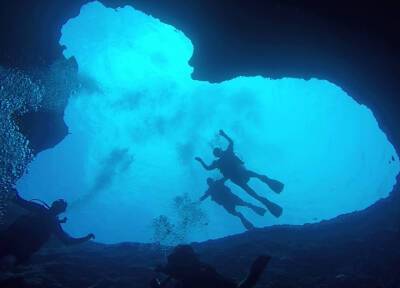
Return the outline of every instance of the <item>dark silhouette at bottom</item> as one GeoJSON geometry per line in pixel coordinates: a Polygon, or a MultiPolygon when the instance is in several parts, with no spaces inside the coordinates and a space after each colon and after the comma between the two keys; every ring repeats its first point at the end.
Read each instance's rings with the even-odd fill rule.
{"type": "Polygon", "coordinates": [[[250,288],[255,287],[261,276],[268,264],[270,257],[268,256],[259,256],[252,264],[248,275],[242,282],[236,283],[232,280],[226,278],[218,273],[214,268],[207,264],[203,263],[199,260],[192,247],[188,245],[178,245],[168,257],[168,262],[165,266],[157,266],[156,271],[167,275],[167,279],[160,281],[157,279],[153,279],[150,284],[150,288],[162,288],[166,287],[183,288],[250,288]]]}

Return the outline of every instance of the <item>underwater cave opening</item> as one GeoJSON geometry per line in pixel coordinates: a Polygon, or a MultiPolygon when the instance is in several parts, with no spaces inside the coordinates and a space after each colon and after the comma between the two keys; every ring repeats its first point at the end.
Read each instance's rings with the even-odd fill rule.
{"type": "MultiPolygon", "coordinates": [[[[96,1],[82,7],[80,15],[68,21],[63,28],[60,44],[65,46],[64,57],[76,57],[81,78],[90,83],[71,96],[64,117],[71,133],[55,148],[40,153],[29,166],[28,172],[17,184],[24,198],[39,198],[50,202],[58,198],[64,198],[69,202],[67,230],[74,236],[94,231],[98,241],[110,243],[123,241],[160,242],[167,244],[212,239],[245,231],[240,221],[211,200],[194,203],[207,189],[206,177],[221,178],[218,171],[204,171],[193,158],[201,155],[208,163],[213,160],[212,147],[226,147],[226,142],[217,135],[219,129],[223,129],[235,140],[235,150],[248,168],[282,181],[286,185],[282,194],[274,194],[263,183],[252,179],[249,184],[259,193],[283,207],[283,215],[277,219],[267,213],[264,217],[242,208],[238,209],[258,227],[279,224],[300,224],[316,222],[368,207],[391,192],[400,168],[397,154],[368,108],[357,103],[340,88],[325,80],[280,79],[274,80],[261,77],[238,77],[217,84],[191,79],[193,68],[187,64],[193,53],[193,44],[181,31],[131,7],[109,9],[96,1]]],[[[256,201],[229,181],[228,186],[241,198],[258,205],[256,201]]]]}

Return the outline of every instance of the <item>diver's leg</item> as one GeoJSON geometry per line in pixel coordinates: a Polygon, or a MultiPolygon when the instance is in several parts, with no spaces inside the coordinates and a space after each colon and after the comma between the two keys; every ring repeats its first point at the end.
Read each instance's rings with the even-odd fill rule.
{"type": "Polygon", "coordinates": [[[266,198],[258,195],[247,183],[235,183],[248,193],[248,194],[254,198],[259,201],[266,206],[266,207],[270,212],[270,213],[276,217],[280,217],[283,209],[278,205],[270,201],[266,198]]]}
{"type": "Polygon", "coordinates": [[[239,212],[238,211],[236,216],[241,220],[241,221],[243,225],[247,230],[251,230],[254,229],[254,225],[248,220],[239,212]]]}
{"type": "Polygon", "coordinates": [[[255,172],[251,170],[247,170],[246,172],[248,176],[253,178],[257,178],[262,181],[263,181],[264,178],[268,176],[264,175],[262,175],[255,172]]]}
{"type": "Polygon", "coordinates": [[[271,190],[277,193],[283,192],[282,191],[284,187],[284,184],[279,181],[272,179],[265,175],[262,175],[250,170],[247,170],[246,172],[248,176],[249,177],[256,178],[268,185],[271,190]]]}
{"type": "Polygon", "coordinates": [[[270,260],[270,256],[266,256],[262,255],[264,256],[259,256],[253,263],[250,269],[249,275],[246,278],[243,282],[239,284],[238,288],[251,288],[255,286],[259,280],[261,276],[268,264],[270,260]]]}
{"type": "Polygon", "coordinates": [[[233,205],[238,206],[246,207],[252,209],[255,213],[261,216],[265,216],[263,215],[267,212],[266,211],[264,208],[254,205],[251,203],[247,202],[235,195],[235,200],[234,198],[235,204],[233,205]]]}
{"type": "Polygon", "coordinates": [[[252,203],[247,202],[243,201],[240,205],[241,206],[243,206],[247,207],[251,209],[257,214],[261,216],[264,216],[266,212],[266,209],[263,208],[252,204],[252,203]]]}
{"type": "Polygon", "coordinates": [[[233,207],[226,207],[224,208],[228,211],[227,212],[239,218],[241,221],[243,225],[247,230],[251,230],[255,228],[254,227],[252,223],[248,220],[239,212],[233,207]]]}

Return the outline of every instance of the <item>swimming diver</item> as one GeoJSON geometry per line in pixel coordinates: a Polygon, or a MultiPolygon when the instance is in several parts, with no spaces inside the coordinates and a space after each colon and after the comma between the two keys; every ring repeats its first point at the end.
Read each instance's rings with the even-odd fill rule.
{"type": "Polygon", "coordinates": [[[276,218],[282,215],[282,208],[278,205],[259,195],[248,185],[249,178],[257,178],[269,186],[274,192],[279,193],[283,190],[284,184],[276,180],[270,178],[265,175],[262,175],[250,170],[246,169],[243,161],[234,153],[233,146],[233,141],[222,129],[218,133],[228,141],[228,146],[226,150],[223,150],[219,148],[215,148],[213,151],[214,156],[218,158],[208,165],[199,157],[194,158],[207,170],[219,169],[223,176],[231,181],[240,187],[250,195],[265,205],[272,215],[273,214],[276,218]]]}
{"type": "Polygon", "coordinates": [[[213,201],[224,207],[227,212],[239,218],[246,229],[250,230],[254,228],[251,222],[246,219],[241,212],[236,211],[236,206],[244,206],[249,208],[259,215],[263,216],[266,211],[265,209],[254,205],[243,200],[233,193],[232,193],[231,189],[224,184],[227,179],[223,178],[218,180],[213,180],[212,178],[208,178],[207,181],[209,188],[199,200],[202,201],[210,196],[213,201]]]}
{"type": "Polygon", "coordinates": [[[214,268],[207,264],[201,262],[191,246],[187,245],[178,245],[168,257],[166,265],[157,267],[154,271],[167,275],[167,278],[162,282],[157,279],[153,279],[150,284],[150,288],[157,288],[170,287],[172,286],[167,286],[173,281],[175,282],[172,287],[179,288],[252,288],[257,284],[270,259],[270,256],[258,256],[251,266],[248,276],[239,284],[220,275],[214,268]]]}
{"type": "Polygon", "coordinates": [[[20,197],[16,189],[12,189],[15,196],[12,201],[19,206],[30,212],[29,214],[21,216],[4,231],[0,232],[0,259],[7,257],[11,257],[13,264],[17,265],[25,262],[47,242],[53,234],[65,245],[73,245],[80,244],[95,238],[94,234],[88,234],[87,236],[79,238],[73,238],[66,233],[60,225],[66,222],[67,218],[59,219],[58,215],[66,211],[67,203],[62,199],[54,201],[50,207],[26,200],[20,197]]]}

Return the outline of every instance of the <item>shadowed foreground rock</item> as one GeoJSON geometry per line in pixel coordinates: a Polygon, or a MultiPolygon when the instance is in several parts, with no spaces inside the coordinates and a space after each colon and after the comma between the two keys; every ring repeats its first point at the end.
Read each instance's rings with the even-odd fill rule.
{"type": "MultiPolygon", "coordinates": [[[[333,220],[310,225],[298,226],[278,226],[256,230],[242,234],[216,240],[193,244],[202,261],[212,265],[223,275],[238,280],[245,276],[253,258],[262,253],[272,255],[272,261],[257,287],[292,288],[335,287],[400,288],[400,211],[399,202],[392,198],[383,200],[366,210],[356,213],[340,216],[333,220]],[[383,208],[387,213],[379,213],[383,208]]],[[[169,249],[155,245],[128,243],[109,245],[90,243],[74,248],[60,248],[54,243],[32,258],[31,263],[1,275],[1,279],[16,283],[21,286],[3,285],[2,287],[104,287],[148,287],[149,280],[158,275],[152,270],[156,265],[164,262],[169,249]]]]}

